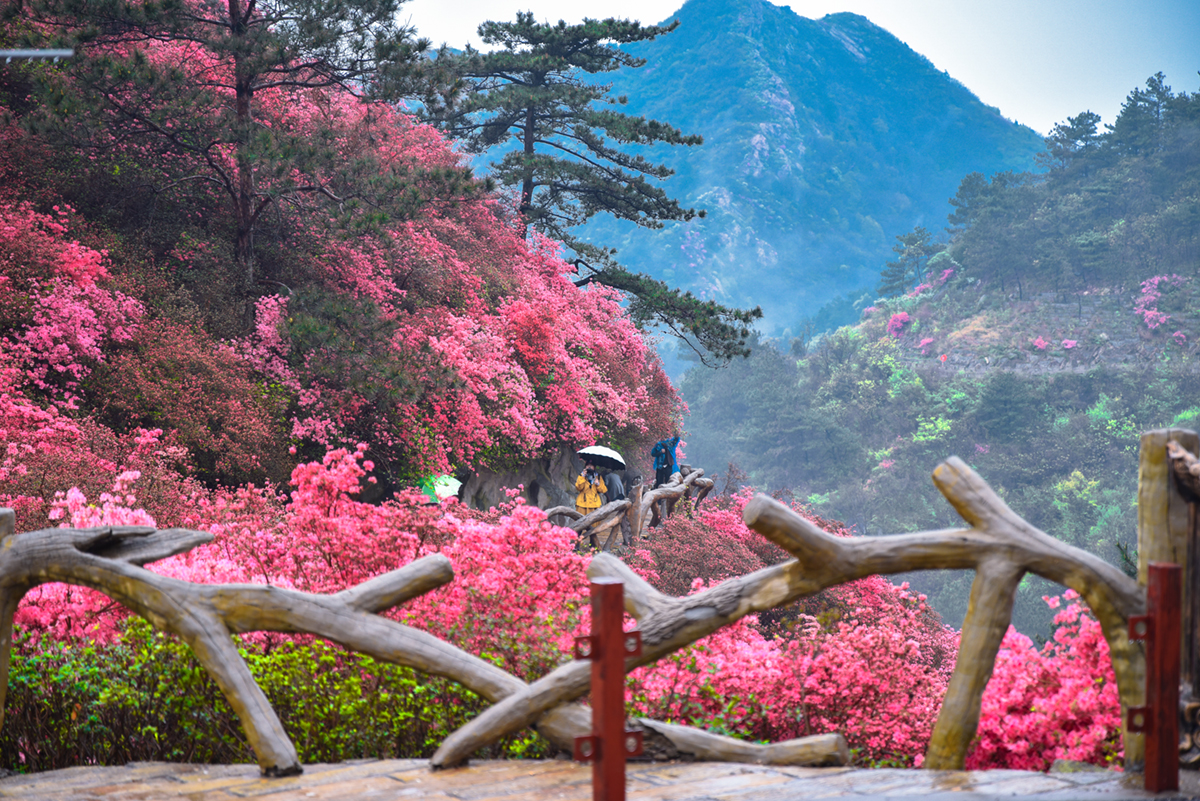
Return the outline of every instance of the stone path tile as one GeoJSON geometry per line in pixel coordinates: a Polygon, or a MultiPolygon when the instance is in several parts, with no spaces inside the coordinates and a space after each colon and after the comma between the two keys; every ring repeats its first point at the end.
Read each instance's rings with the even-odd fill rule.
{"type": "MultiPolygon", "coordinates": [[[[431,772],[424,760],[383,760],[307,766],[302,776],[263,780],[255,765],[193,765],[141,762],[122,767],[83,767],[0,779],[0,799],[39,801],[282,801],[591,801],[591,767],[563,761],[484,761],[456,770],[431,772]]],[[[1019,771],[943,772],[890,769],[873,770],[796,768],[715,763],[631,763],[628,769],[630,801],[816,801],[820,799],[895,799],[899,801],[986,801],[1021,798],[1049,801],[1125,801],[1157,797],[1142,791],[1139,777],[1109,772],[1046,774],[1019,771]]],[[[1184,772],[1180,792],[1160,794],[1157,798],[1200,798],[1200,775],[1184,772]]]]}

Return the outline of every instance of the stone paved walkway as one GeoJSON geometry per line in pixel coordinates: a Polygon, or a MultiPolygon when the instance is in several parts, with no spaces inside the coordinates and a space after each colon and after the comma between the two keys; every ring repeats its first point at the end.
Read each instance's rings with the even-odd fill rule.
{"type": "MultiPolygon", "coordinates": [[[[431,772],[424,760],[382,760],[306,766],[303,776],[262,780],[255,765],[194,765],[138,762],[124,767],[82,767],[0,779],[0,798],[34,801],[227,801],[260,797],[265,801],[392,801],[486,801],[490,799],[542,801],[591,801],[590,767],[564,761],[479,762],[458,770],[431,772]]],[[[1152,795],[1140,790],[1140,779],[1106,771],[1046,774],[1017,771],[941,772],[893,769],[793,768],[717,763],[634,763],[629,766],[629,801],[808,801],[812,799],[901,799],[925,801],[970,801],[1020,797],[1044,801],[1074,799],[1200,798],[1200,776],[1184,772],[1181,792],[1152,795]]]]}

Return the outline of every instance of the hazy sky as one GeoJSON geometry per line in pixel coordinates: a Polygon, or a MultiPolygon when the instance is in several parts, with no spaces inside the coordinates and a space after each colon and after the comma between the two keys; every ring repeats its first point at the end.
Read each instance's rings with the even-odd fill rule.
{"type": "MultiPolygon", "coordinates": [[[[1045,134],[1055,124],[1088,109],[1101,115],[1104,123],[1112,123],[1126,95],[1158,70],[1164,72],[1174,91],[1200,91],[1200,0],[794,0],[788,5],[798,14],[815,19],[841,10],[861,14],[907,43],[1007,117],[1045,134]]],[[[664,21],[682,5],[683,0],[512,0],[409,0],[400,13],[424,37],[459,48],[469,42],[480,48],[475,29],[483,20],[512,20],[517,11],[532,11],[540,20],[577,22],[583,18],[628,17],[648,24],[664,21]]]]}

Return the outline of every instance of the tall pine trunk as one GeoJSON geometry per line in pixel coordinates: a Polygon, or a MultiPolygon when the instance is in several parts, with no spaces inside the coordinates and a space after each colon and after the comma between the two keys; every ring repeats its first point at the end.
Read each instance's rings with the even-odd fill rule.
{"type": "Polygon", "coordinates": [[[526,117],[523,141],[526,164],[522,188],[520,212],[527,225],[530,223],[530,213],[532,209],[532,196],[534,188],[534,181],[532,161],[535,153],[534,148],[536,140],[534,127],[535,119],[535,111],[532,103],[526,111],[526,117]]]}
{"type": "MultiPolygon", "coordinates": [[[[253,167],[248,151],[253,123],[253,77],[244,62],[245,55],[241,50],[239,41],[234,50],[235,90],[235,179],[234,200],[236,225],[235,258],[240,270],[244,297],[248,296],[255,280],[253,241],[254,214],[253,209],[254,185],[253,167]]],[[[236,41],[245,39],[248,9],[243,10],[241,0],[229,0],[230,26],[231,37],[236,41]]]]}

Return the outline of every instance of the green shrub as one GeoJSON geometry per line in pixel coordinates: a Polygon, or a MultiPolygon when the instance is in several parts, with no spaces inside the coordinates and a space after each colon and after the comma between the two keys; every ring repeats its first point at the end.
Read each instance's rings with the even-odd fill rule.
{"type": "MultiPolygon", "coordinates": [[[[236,715],[186,644],[138,619],[131,619],[118,643],[108,644],[45,642],[36,645],[26,633],[16,631],[3,727],[0,731],[0,767],[23,772],[41,771],[86,764],[122,764],[132,761],[178,761],[202,763],[251,762],[255,760],[236,715]]],[[[314,638],[242,637],[238,648],[278,714],[303,763],[332,762],[360,758],[421,758],[430,756],[446,736],[487,707],[488,702],[453,682],[378,661],[314,638]]],[[[479,755],[490,758],[551,756],[553,749],[543,738],[524,730],[479,755]]]]}

